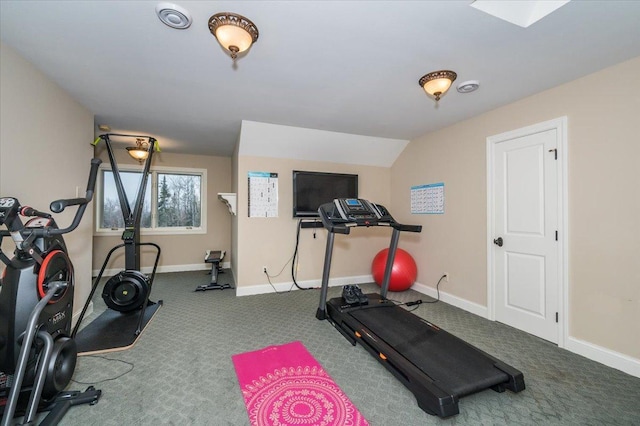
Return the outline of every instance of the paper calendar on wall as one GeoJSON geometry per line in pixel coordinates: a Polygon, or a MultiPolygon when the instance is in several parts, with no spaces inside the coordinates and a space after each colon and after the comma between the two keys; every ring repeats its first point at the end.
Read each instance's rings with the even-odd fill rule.
{"type": "Polygon", "coordinates": [[[444,183],[433,183],[435,184],[430,184],[414,186],[411,187],[411,214],[444,214],[444,183]]]}
{"type": "Polygon", "coordinates": [[[248,217],[278,217],[278,174],[267,172],[248,172],[248,217]]]}

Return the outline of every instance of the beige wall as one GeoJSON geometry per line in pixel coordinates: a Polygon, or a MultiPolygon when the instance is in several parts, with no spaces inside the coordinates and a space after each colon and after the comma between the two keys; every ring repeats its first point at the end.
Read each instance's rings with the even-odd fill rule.
{"type": "MultiPolygon", "coordinates": [[[[291,264],[285,265],[294,253],[296,237],[297,219],[292,219],[292,173],[293,169],[316,171],[359,174],[359,196],[386,205],[390,200],[390,169],[385,167],[340,164],[324,162],[241,156],[238,160],[238,228],[238,249],[236,277],[239,287],[268,284],[262,269],[266,265],[270,275],[275,275],[284,268],[282,274],[270,280],[274,283],[291,283],[291,264]],[[278,185],[279,209],[277,218],[248,218],[248,190],[247,175],[249,171],[278,173],[278,185]]],[[[354,229],[350,236],[336,236],[331,277],[340,277],[368,275],[372,259],[379,250],[388,246],[390,235],[389,229],[371,229],[354,229]]],[[[323,229],[316,229],[314,239],[314,229],[302,229],[300,234],[299,251],[299,267],[296,281],[311,280],[317,283],[321,280],[327,232],[323,229]]]]}
{"type": "MultiPolygon", "coordinates": [[[[186,267],[206,267],[203,261],[205,250],[227,250],[224,262],[230,262],[234,255],[231,249],[231,217],[227,206],[216,197],[219,192],[231,192],[231,158],[225,157],[180,154],[161,152],[152,156],[152,167],[179,167],[207,169],[207,233],[190,235],[141,235],[141,242],[152,242],[161,246],[161,255],[159,263],[159,271],[169,271],[186,267]]],[[[110,249],[122,242],[119,236],[93,236],[94,247],[93,270],[100,269],[110,249]]],[[[119,166],[137,164],[121,146],[114,146],[114,153],[119,166]]],[[[156,253],[155,249],[143,247],[141,249],[141,268],[152,267],[156,253]]],[[[112,256],[106,268],[119,270],[124,267],[124,249],[119,249],[112,256]]],[[[102,142],[97,149],[97,153],[106,165],[110,163],[102,142]]],[[[161,148],[162,141],[158,140],[161,148]]]]}
{"type": "Polygon", "coordinates": [[[637,127],[640,107],[640,58],[636,58],[455,125],[413,140],[392,167],[391,184],[393,210],[398,218],[424,224],[423,238],[415,241],[412,248],[418,253],[419,282],[433,286],[444,270],[451,274],[450,282],[440,287],[443,291],[483,306],[487,304],[486,234],[487,224],[486,188],[486,137],[563,116],[568,116],[569,292],[569,336],[636,358],[640,358],[640,175],[640,134],[637,127]],[[434,182],[445,182],[446,214],[439,216],[408,215],[409,186],[434,182]],[[612,82],[601,91],[602,82],[612,82]]]}
{"type": "MultiPolygon", "coordinates": [[[[93,115],[85,108],[74,100],[63,90],[6,45],[0,43],[0,194],[4,196],[15,196],[21,203],[48,212],[50,201],[63,198],[76,198],[76,187],[82,197],[85,192],[93,150],[90,145],[93,138],[93,115]]],[[[90,205],[78,229],[64,236],[75,268],[75,299],[74,312],[79,312],[89,292],[91,284],[92,230],[93,218],[90,205]]],[[[76,209],[72,207],[54,217],[61,228],[70,224],[76,209]]],[[[6,240],[2,247],[7,254],[13,253],[14,247],[12,241],[6,240]]]]}
{"type": "MultiPolygon", "coordinates": [[[[236,271],[238,271],[238,226],[237,203],[236,206],[236,214],[231,217],[231,245],[234,255],[232,258],[231,269],[234,276],[234,283],[238,282],[236,271]]],[[[231,192],[237,194],[238,190],[238,167],[239,157],[238,155],[239,143],[237,143],[233,153],[231,163],[232,174],[231,181],[231,192]]]]}

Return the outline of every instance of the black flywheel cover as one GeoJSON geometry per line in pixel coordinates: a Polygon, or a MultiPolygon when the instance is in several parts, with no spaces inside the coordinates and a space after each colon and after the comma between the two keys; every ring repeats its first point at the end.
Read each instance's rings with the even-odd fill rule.
{"type": "Polygon", "coordinates": [[[149,281],[146,275],[138,271],[132,270],[125,270],[110,278],[105,285],[103,290],[102,297],[106,305],[112,309],[121,312],[128,312],[141,308],[148,296],[149,286],[149,281]]]}

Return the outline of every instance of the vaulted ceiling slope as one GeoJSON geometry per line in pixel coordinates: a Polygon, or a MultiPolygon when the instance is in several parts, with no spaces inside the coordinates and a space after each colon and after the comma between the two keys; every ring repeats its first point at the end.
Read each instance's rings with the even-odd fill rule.
{"type": "MultiPolygon", "coordinates": [[[[0,1],[0,40],[26,58],[95,114],[97,124],[109,124],[113,131],[152,135],[161,140],[163,151],[229,156],[238,140],[242,120],[398,140],[407,140],[640,55],[640,1],[572,1],[525,29],[470,7],[471,1],[174,1],[192,14],[193,22],[189,29],[175,30],[161,23],[155,13],[156,1],[19,1],[0,1]],[[261,32],[257,43],[234,64],[209,31],[207,24],[210,15],[228,10],[250,18],[261,32]],[[458,72],[458,79],[437,106],[418,86],[420,76],[440,68],[458,72]],[[479,79],[480,89],[467,95],[455,92],[456,83],[479,79]]],[[[607,85],[593,89],[594,103],[607,85]]]]}

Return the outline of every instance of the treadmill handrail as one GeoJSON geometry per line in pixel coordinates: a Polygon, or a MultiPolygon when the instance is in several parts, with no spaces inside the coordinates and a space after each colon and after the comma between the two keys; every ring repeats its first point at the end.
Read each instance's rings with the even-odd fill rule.
{"type": "Polygon", "coordinates": [[[351,226],[347,226],[346,223],[340,223],[326,222],[324,218],[324,217],[321,216],[323,225],[328,231],[332,233],[349,234],[351,229],[351,226]]]}
{"type": "Polygon", "coordinates": [[[419,233],[422,229],[422,225],[409,225],[396,223],[396,226],[392,225],[394,228],[400,230],[398,231],[407,232],[415,232],[419,233]]]}

